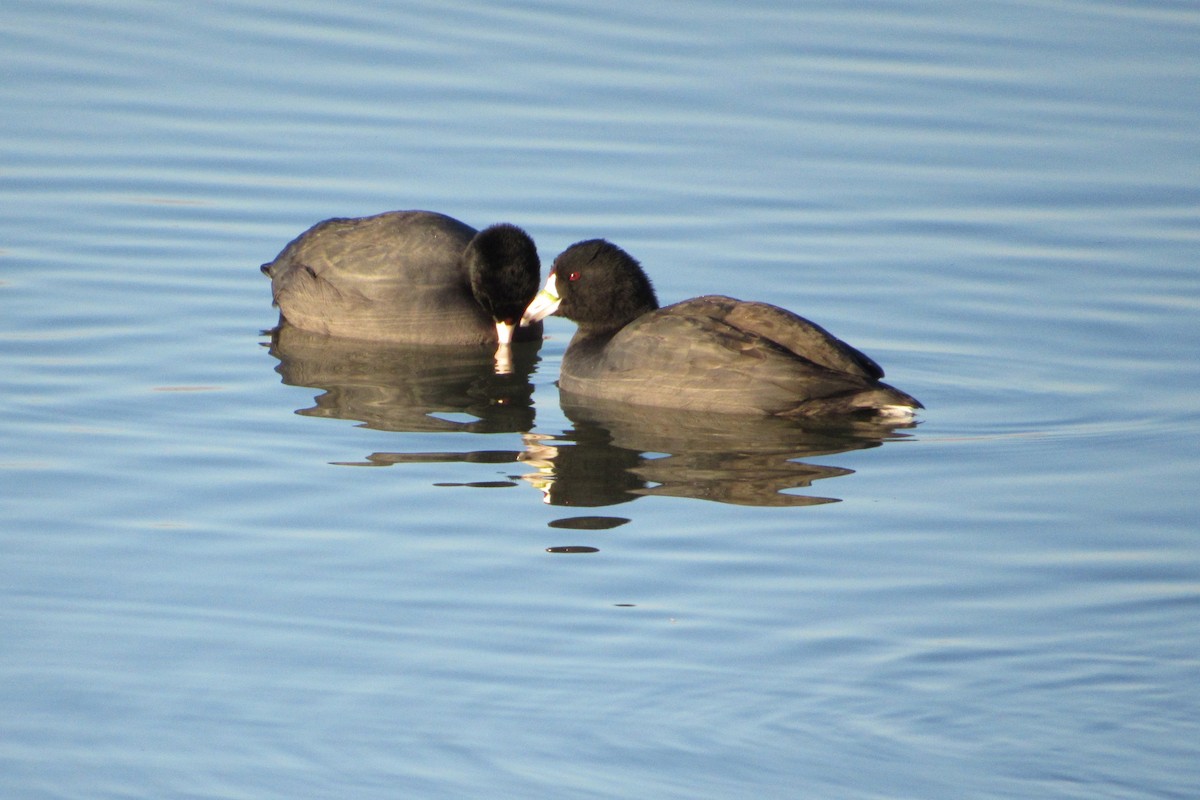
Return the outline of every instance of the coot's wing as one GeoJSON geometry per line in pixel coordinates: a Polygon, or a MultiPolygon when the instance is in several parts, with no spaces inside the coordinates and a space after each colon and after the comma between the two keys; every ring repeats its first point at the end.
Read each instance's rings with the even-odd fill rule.
{"type": "Polygon", "coordinates": [[[788,310],[765,303],[741,301],[722,296],[707,296],[685,301],[674,306],[678,312],[708,317],[742,331],[763,337],[804,359],[834,371],[858,376],[870,380],[877,380],[883,377],[884,371],[875,361],[814,323],[788,310]]]}

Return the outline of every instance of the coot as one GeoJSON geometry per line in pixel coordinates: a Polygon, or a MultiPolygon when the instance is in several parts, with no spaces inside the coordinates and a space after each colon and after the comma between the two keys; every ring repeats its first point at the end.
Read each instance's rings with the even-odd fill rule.
{"type": "MultiPolygon", "coordinates": [[[[261,268],[271,279],[274,299],[284,319],[301,329],[329,335],[379,341],[449,345],[506,344],[513,336],[515,324],[539,288],[540,264],[534,243],[525,231],[514,225],[500,224],[479,231],[449,216],[429,211],[396,211],[360,218],[338,218],[321,221],[289,243],[274,260],[261,268]]],[[[516,341],[540,339],[540,330],[517,330],[516,341]]]]}
{"type": "Polygon", "coordinates": [[[559,388],[574,394],[638,404],[710,412],[730,412],[801,417],[851,415],[904,423],[911,421],[921,402],[880,380],[884,371],[870,358],[804,318],[776,306],[718,296],[699,297],[660,309],[653,286],[638,262],[618,246],[599,238],[574,244],[557,257],[545,286],[526,311],[521,323],[534,323],[555,312],[579,325],[561,363],[559,388]]]}

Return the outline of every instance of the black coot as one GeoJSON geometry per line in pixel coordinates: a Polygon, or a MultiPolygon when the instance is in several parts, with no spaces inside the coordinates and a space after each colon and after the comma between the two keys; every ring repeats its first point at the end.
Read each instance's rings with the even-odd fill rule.
{"type": "Polygon", "coordinates": [[[562,361],[559,384],[563,390],[578,395],[639,404],[711,412],[730,412],[802,417],[852,415],[905,423],[922,404],[911,396],[881,381],[884,372],[872,359],[802,317],[779,307],[720,296],[699,297],[660,309],[652,284],[635,259],[614,244],[598,239],[575,243],[556,258],[546,285],[525,313],[523,322],[533,323],[555,312],[579,325],[562,361]]]}
{"type": "MultiPolygon", "coordinates": [[[[329,335],[379,341],[446,345],[504,344],[513,334],[515,324],[536,293],[540,279],[540,264],[533,240],[521,228],[503,223],[479,231],[451,217],[428,211],[397,211],[361,218],[335,218],[318,223],[288,244],[262,271],[271,278],[274,299],[284,319],[297,328],[329,335]]],[[[517,330],[516,340],[538,340],[541,330],[517,330]]]]}

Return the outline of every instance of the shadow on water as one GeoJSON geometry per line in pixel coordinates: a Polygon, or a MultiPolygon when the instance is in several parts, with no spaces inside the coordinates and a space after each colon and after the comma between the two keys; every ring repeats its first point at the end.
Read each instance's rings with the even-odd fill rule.
{"type": "Polygon", "coordinates": [[[854,470],[810,463],[806,459],[880,446],[884,441],[905,438],[896,428],[862,423],[814,425],[781,418],[687,412],[597,401],[561,393],[562,408],[574,427],[558,436],[529,435],[522,460],[538,470],[522,477],[543,491],[545,502],[558,506],[595,507],[625,503],[643,496],[687,497],[748,506],[804,506],[835,502],[837,498],[785,493],[791,489],[806,489],[819,480],[850,475],[854,470]]]}
{"type": "MultiPolygon", "coordinates": [[[[270,352],[279,362],[276,368],[285,385],[320,389],[312,407],[297,409],[299,415],[357,421],[367,428],[398,432],[524,433],[534,425],[532,374],[539,359],[539,343],[514,344],[507,372],[498,372],[495,356],[490,347],[412,346],[329,337],[305,331],[284,324],[272,333],[270,352]],[[467,419],[448,418],[460,414],[467,419]]],[[[362,466],[383,466],[396,463],[437,462],[511,463],[517,460],[518,450],[432,453],[375,453],[368,456],[362,466]]]]}

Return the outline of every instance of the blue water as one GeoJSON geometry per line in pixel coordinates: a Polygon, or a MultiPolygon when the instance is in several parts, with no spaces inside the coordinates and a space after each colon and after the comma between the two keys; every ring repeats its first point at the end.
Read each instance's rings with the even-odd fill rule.
{"type": "Polygon", "coordinates": [[[1186,798],[1200,786],[1200,369],[1200,9],[1180,2],[493,3],[55,2],[9,2],[0,41],[0,790],[4,798],[531,798],[1186,798]],[[553,385],[572,324],[552,318],[544,345],[507,378],[493,375],[487,358],[416,355],[260,335],[277,321],[260,265],[316,220],[403,208],[434,208],[477,226],[510,220],[533,234],[545,265],[572,241],[604,235],[642,260],[665,303],[712,291],[773,302],[804,314],[871,355],[928,407],[918,427],[889,435],[573,406],[553,385]]]}

